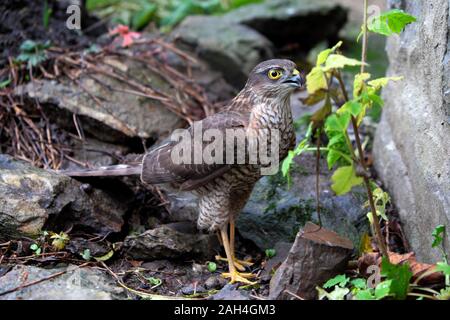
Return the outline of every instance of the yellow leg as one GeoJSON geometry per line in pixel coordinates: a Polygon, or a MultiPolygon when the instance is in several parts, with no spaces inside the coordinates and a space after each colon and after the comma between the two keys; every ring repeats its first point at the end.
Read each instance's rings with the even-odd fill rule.
{"type": "Polygon", "coordinates": [[[227,259],[229,267],[229,273],[223,273],[222,276],[226,278],[230,278],[230,283],[241,282],[247,284],[254,284],[257,282],[251,282],[246,278],[252,278],[257,277],[251,273],[240,273],[237,271],[233,260],[232,253],[226,227],[225,227],[220,230],[220,232],[227,259]]]}

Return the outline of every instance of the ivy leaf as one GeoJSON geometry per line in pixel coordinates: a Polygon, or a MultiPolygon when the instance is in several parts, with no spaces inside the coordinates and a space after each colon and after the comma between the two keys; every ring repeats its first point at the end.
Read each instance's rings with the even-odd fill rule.
{"type": "Polygon", "coordinates": [[[360,184],[364,181],[361,177],[357,177],[353,166],[345,166],[337,169],[332,176],[331,179],[333,183],[331,187],[334,192],[338,195],[342,195],[348,192],[355,186],[360,184]]]}
{"type": "Polygon", "coordinates": [[[396,265],[392,264],[384,257],[383,257],[381,265],[381,275],[387,277],[387,280],[392,280],[390,287],[389,294],[392,294],[395,299],[402,300],[406,298],[409,288],[409,284],[413,273],[409,269],[408,263],[400,264],[396,265]]]}
{"type": "Polygon", "coordinates": [[[349,100],[351,101],[347,101],[341,108],[339,108],[337,112],[338,114],[349,113],[355,117],[356,117],[362,112],[363,108],[362,104],[360,102],[353,100],[349,100]]]}
{"type": "Polygon", "coordinates": [[[432,235],[433,239],[432,248],[434,248],[438,246],[442,243],[445,230],[445,225],[439,225],[433,230],[432,235]]]}
{"type": "Polygon", "coordinates": [[[386,86],[389,82],[390,81],[398,81],[403,79],[403,76],[396,76],[394,77],[384,77],[372,80],[368,82],[368,85],[372,87],[376,90],[378,90],[381,88],[386,86]]]}
{"type": "Polygon", "coordinates": [[[338,285],[341,287],[345,287],[345,285],[349,282],[349,278],[344,274],[340,274],[342,275],[338,275],[333,278],[328,280],[323,286],[325,288],[330,288],[336,285],[338,285]]]}
{"type": "Polygon", "coordinates": [[[345,67],[346,66],[359,66],[363,64],[361,61],[354,59],[345,57],[345,56],[338,54],[330,54],[327,59],[323,71],[328,71],[332,69],[341,69],[345,67]]]}
{"type": "Polygon", "coordinates": [[[323,71],[321,67],[314,67],[306,77],[307,89],[307,91],[310,95],[315,93],[317,91],[323,89],[327,89],[327,84],[324,71],[323,71]]]}
{"type": "Polygon", "coordinates": [[[389,36],[395,33],[399,34],[403,30],[405,26],[411,23],[416,21],[415,17],[407,13],[402,10],[397,9],[393,9],[371,19],[370,20],[367,27],[369,31],[387,36],[389,36]]]}

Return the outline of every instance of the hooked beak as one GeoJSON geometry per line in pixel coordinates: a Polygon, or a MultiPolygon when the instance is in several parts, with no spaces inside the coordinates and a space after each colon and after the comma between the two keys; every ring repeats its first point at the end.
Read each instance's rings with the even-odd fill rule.
{"type": "Polygon", "coordinates": [[[291,85],[294,87],[298,88],[304,85],[305,83],[305,79],[301,76],[299,71],[296,69],[293,70],[292,76],[283,81],[283,83],[286,83],[291,85]]]}

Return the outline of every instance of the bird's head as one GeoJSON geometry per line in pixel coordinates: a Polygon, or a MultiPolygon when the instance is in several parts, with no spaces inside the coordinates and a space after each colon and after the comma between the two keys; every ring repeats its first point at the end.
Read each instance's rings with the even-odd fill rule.
{"type": "Polygon", "coordinates": [[[255,67],[250,74],[246,86],[247,89],[251,89],[255,93],[262,96],[282,97],[286,97],[295,89],[300,87],[306,83],[304,79],[296,68],[296,64],[290,60],[280,59],[273,59],[262,62],[255,67]]]}

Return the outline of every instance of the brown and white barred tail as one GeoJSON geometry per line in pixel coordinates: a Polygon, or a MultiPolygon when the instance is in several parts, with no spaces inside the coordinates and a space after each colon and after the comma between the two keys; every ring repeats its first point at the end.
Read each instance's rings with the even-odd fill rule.
{"type": "Polygon", "coordinates": [[[142,170],[142,164],[134,164],[130,165],[126,164],[121,164],[119,165],[105,166],[93,169],[87,169],[65,170],[61,170],[56,172],[69,176],[76,177],[111,176],[121,176],[136,175],[140,175],[142,170]]]}

